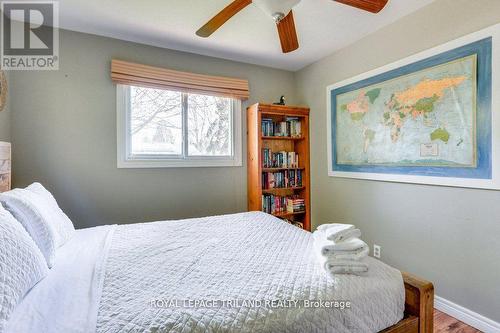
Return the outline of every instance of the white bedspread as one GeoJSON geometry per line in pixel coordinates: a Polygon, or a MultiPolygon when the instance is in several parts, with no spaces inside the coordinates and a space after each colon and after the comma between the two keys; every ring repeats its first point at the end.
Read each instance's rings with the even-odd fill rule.
{"type": "Polygon", "coordinates": [[[104,226],[76,231],[75,235],[65,245],[58,249],[54,266],[50,271],[46,278],[41,281],[32,289],[18,306],[7,323],[5,333],[83,333],[95,331],[98,309],[103,282],[104,274],[103,268],[115,226],[104,226]]]}
{"type": "Polygon", "coordinates": [[[75,236],[59,250],[54,267],[46,278],[34,287],[16,309],[7,325],[6,333],[165,332],[361,332],[377,332],[394,324],[403,318],[404,288],[400,272],[374,259],[367,258],[370,270],[367,276],[339,275],[332,279],[326,275],[314,258],[312,235],[266,214],[253,212],[249,213],[184,220],[92,228],[77,231],[75,236]],[[293,305],[289,300],[351,301],[351,309],[317,308],[306,308],[302,302],[296,303],[302,307],[273,307],[277,305],[293,305]],[[194,307],[186,301],[214,301],[204,307],[194,307]],[[261,300],[261,305],[242,302],[261,300]],[[172,307],[175,300],[182,307],[172,307]]]}
{"type": "Polygon", "coordinates": [[[115,232],[108,257],[97,322],[97,332],[332,332],[377,332],[402,320],[404,305],[404,286],[400,272],[376,260],[368,258],[369,273],[365,276],[340,275],[330,279],[316,261],[314,256],[312,235],[264,213],[254,212],[194,219],[119,226],[115,232]],[[266,305],[252,306],[241,302],[254,300],[296,300],[351,301],[351,309],[315,308],[297,307],[285,308],[266,305]],[[214,302],[203,307],[192,307],[193,303],[184,303],[185,300],[214,302]],[[217,300],[240,300],[239,304],[223,303],[217,300]]]}

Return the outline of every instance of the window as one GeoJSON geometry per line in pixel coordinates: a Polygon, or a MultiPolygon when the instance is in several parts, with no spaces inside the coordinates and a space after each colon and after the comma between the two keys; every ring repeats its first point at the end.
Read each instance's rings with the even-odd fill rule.
{"type": "Polygon", "coordinates": [[[241,166],[241,101],[236,99],[168,90],[125,85],[117,85],[118,156],[118,167],[131,168],[158,167],[190,167],[241,166]]]}

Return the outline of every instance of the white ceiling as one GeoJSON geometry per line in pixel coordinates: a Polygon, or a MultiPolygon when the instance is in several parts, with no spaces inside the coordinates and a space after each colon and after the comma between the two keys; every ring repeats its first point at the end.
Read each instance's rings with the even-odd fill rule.
{"type": "Polygon", "coordinates": [[[365,36],[430,3],[435,0],[391,0],[384,10],[376,15],[328,0],[302,0],[294,9],[294,13],[300,46],[298,50],[288,54],[282,53],[274,21],[252,4],[235,16],[209,38],[205,39],[195,36],[195,31],[220,10],[229,4],[231,0],[61,0],[60,4],[60,24],[62,28],[105,36],[205,55],[290,70],[297,70],[358,40],[365,36]]]}

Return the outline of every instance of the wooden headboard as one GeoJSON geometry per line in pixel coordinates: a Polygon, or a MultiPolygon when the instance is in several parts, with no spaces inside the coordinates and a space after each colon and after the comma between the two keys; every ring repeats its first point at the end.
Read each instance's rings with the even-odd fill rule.
{"type": "Polygon", "coordinates": [[[7,142],[0,142],[0,192],[4,192],[11,189],[11,144],[7,142]]]}

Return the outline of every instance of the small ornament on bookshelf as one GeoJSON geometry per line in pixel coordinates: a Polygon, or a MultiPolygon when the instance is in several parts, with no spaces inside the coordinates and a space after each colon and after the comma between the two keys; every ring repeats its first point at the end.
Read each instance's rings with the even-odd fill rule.
{"type": "Polygon", "coordinates": [[[280,101],[272,104],[276,105],[286,105],[285,101],[285,97],[283,94],[280,98],[280,101]]]}

